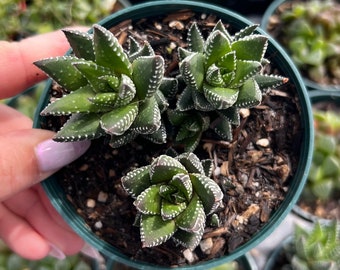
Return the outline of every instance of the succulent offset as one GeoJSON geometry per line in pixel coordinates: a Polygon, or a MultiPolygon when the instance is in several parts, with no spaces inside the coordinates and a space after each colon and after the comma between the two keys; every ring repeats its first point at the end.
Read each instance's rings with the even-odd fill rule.
{"type": "Polygon", "coordinates": [[[293,243],[290,245],[285,246],[285,250],[293,269],[326,270],[335,270],[339,269],[340,261],[340,250],[339,225],[335,220],[328,224],[321,224],[318,222],[315,223],[311,231],[298,226],[295,228],[293,243]]]}
{"type": "MultiPolygon", "coordinates": [[[[287,78],[273,75],[268,75],[262,74],[264,65],[269,62],[264,57],[267,48],[268,38],[263,35],[253,33],[258,25],[249,26],[232,36],[228,32],[220,20],[206,39],[204,39],[196,23],[193,23],[188,32],[188,49],[179,48],[179,67],[181,75],[186,84],[186,87],[178,99],[176,111],[171,113],[170,122],[175,116],[176,112],[182,115],[184,111],[199,111],[201,116],[200,120],[206,126],[207,121],[202,120],[208,115],[209,119],[208,125],[223,139],[232,140],[232,125],[239,125],[239,108],[249,108],[260,104],[262,99],[262,90],[272,87],[276,87],[288,81],[287,78]]],[[[187,151],[195,147],[200,139],[200,135],[193,138],[186,138],[192,141],[192,148],[189,144],[187,151]]],[[[179,141],[185,140],[181,133],[179,141]]],[[[205,130],[202,127],[201,133],[205,130]]]]}
{"type": "Polygon", "coordinates": [[[168,106],[164,93],[169,94],[177,87],[177,80],[163,77],[164,69],[164,61],[162,57],[155,55],[153,50],[147,42],[142,48],[135,40],[131,39],[130,49],[127,54],[112,33],[101,26],[95,25],[93,29],[93,34],[84,33],[76,31],[64,31],[74,51],[74,55],[45,59],[34,63],[70,93],[51,103],[40,113],[44,115],[71,115],[71,117],[57,134],[54,139],[58,141],[68,141],[92,139],[97,138],[105,134],[111,135],[111,147],[118,147],[131,141],[139,135],[146,137],[155,142],[164,143],[166,134],[162,125],[161,114],[168,106]]]}
{"type": "Polygon", "coordinates": [[[150,247],[159,245],[172,238],[177,242],[188,248],[193,249],[198,245],[202,237],[204,230],[207,216],[213,213],[219,205],[223,197],[223,194],[217,183],[209,177],[212,172],[212,163],[210,160],[200,161],[196,155],[192,153],[184,153],[176,157],[171,157],[167,155],[162,155],[154,159],[150,165],[135,169],[122,178],[123,187],[135,198],[134,204],[138,212],[138,219],[140,226],[141,239],[144,247],[150,247]]]}

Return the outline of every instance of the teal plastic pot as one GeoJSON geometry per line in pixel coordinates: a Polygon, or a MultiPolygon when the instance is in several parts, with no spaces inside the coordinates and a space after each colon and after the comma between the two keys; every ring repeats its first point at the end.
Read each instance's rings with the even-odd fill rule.
{"type": "MultiPolygon", "coordinates": [[[[253,257],[250,253],[246,253],[246,254],[240,257],[235,261],[237,261],[240,268],[240,269],[245,270],[259,270],[259,269],[254,258],[253,257]]],[[[118,264],[117,262],[112,260],[108,260],[106,267],[106,270],[121,270],[122,266],[119,262],[118,264]]],[[[130,269],[124,269],[127,270],[133,270],[132,268],[130,269]]],[[[209,268],[205,270],[210,270],[209,268]]],[[[95,269],[98,270],[100,269],[95,269]]]]}
{"type": "MultiPolygon", "coordinates": [[[[316,91],[310,91],[309,94],[312,105],[321,102],[325,102],[334,104],[338,108],[340,109],[340,92],[332,91],[318,90],[314,90],[316,91]]],[[[303,210],[298,204],[293,207],[292,212],[292,213],[301,218],[311,223],[319,222],[322,223],[330,223],[332,220],[319,217],[304,210],[303,210]]],[[[308,182],[308,177],[307,180],[308,182]]]]}
{"type": "MultiPolygon", "coordinates": [[[[288,0],[274,0],[268,7],[265,12],[262,18],[261,23],[261,27],[265,30],[267,30],[267,26],[268,26],[270,18],[275,12],[279,6],[283,4],[285,2],[292,2],[288,0]]],[[[340,85],[330,85],[320,84],[313,81],[308,78],[304,77],[303,78],[304,82],[308,90],[314,90],[335,91],[340,91],[340,85]]],[[[305,0],[301,2],[306,2],[306,0],[305,0]]],[[[295,1],[293,2],[297,2],[299,1],[295,1]]]]}
{"type": "MultiPolygon", "coordinates": [[[[223,257],[191,266],[182,267],[182,269],[207,269],[226,262],[235,260],[240,257],[263,241],[278,226],[291,210],[293,206],[296,202],[303,188],[310,167],[313,145],[313,125],[311,107],[307,92],[302,79],[291,60],[284,51],[273,39],[269,38],[267,53],[275,56],[271,61],[277,66],[279,66],[284,76],[289,77],[291,83],[295,85],[300,102],[301,114],[301,125],[303,130],[299,164],[296,173],[293,178],[286,197],[280,206],[271,216],[268,221],[259,232],[254,235],[248,242],[234,250],[231,254],[227,254],[223,257]]],[[[223,8],[204,3],[189,1],[177,1],[163,1],[149,2],[127,8],[119,11],[99,22],[104,27],[109,28],[127,19],[137,20],[151,16],[162,15],[185,9],[190,9],[195,12],[214,13],[225,22],[233,26],[233,28],[239,30],[253,23],[237,14],[223,8]]],[[[57,210],[71,227],[87,242],[92,246],[97,249],[106,257],[118,262],[140,269],[169,269],[167,268],[130,260],[130,258],[119,252],[116,248],[100,239],[93,233],[66,198],[65,194],[59,185],[54,175],[47,180],[43,182],[46,193],[57,210]]],[[[47,105],[49,97],[49,89],[47,88],[40,102],[40,110],[47,105]]],[[[40,121],[45,121],[38,114],[35,121],[35,127],[40,128],[40,121]]],[[[259,34],[267,34],[259,28],[259,34]]]]}

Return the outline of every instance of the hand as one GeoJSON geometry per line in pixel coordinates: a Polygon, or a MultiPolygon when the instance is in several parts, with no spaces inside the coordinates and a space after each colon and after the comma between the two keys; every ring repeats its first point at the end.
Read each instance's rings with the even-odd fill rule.
{"type": "MultiPolygon", "coordinates": [[[[51,140],[53,132],[44,130],[32,129],[32,121],[17,111],[0,103],[0,237],[14,252],[28,259],[41,259],[49,254],[61,259],[68,255],[76,253],[82,249],[84,244],[80,237],[73,232],[53,208],[39,183],[60,168],[82,155],[89,148],[90,142],[66,143],[57,143],[51,140]]],[[[64,55],[69,46],[64,34],[60,31],[27,38],[20,42],[10,42],[0,41],[0,99],[11,97],[47,77],[31,63],[42,58],[64,55]]]]}

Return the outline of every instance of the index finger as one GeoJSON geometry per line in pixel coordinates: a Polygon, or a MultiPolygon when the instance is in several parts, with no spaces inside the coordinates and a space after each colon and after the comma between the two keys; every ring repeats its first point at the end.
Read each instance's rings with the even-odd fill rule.
{"type": "MultiPolygon", "coordinates": [[[[53,32],[39,35],[27,38],[19,42],[14,42],[0,41],[0,99],[13,96],[19,93],[25,89],[46,78],[46,75],[39,69],[33,65],[33,62],[44,58],[64,55],[70,46],[69,45],[65,36],[61,30],[53,32]]],[[[83,27],[77,27],[80,29],[85,30],[83,27]]]]}

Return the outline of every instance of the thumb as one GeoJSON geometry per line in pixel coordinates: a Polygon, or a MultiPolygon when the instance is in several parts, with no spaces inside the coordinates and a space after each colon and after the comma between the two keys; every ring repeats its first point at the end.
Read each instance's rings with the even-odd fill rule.
{"type": "Polygon", "coordinates": [[[0,196],[1,201],[16,193],[29,187],[46,178],[62,167],[76,159],[84,153],[90,147],[90,142],[88,141],[65,143],[60,143],[56,142],[51,139],[54,133],[50,131],[37,129],[26,129],[24,130],[16,130],[0,135],[0,179],[1,183],[0,196]]]}

